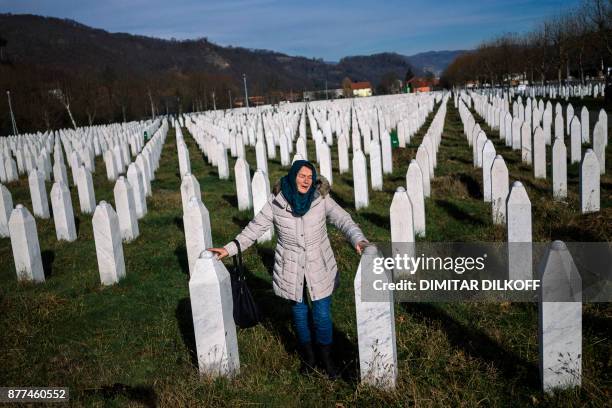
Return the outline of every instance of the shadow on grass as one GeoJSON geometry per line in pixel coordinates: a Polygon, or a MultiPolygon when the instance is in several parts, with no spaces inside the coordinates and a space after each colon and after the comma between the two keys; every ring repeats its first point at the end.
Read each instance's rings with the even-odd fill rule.
{"type": "Polygon", "coordinates": [[[271,248],[262,247],[256,246],[257,254],[258,254],[268,273],[272,275],[273,271],[275,254],[275,250],[271,248]]]}
{"type": "Polygon", "coordinates": [[[354,208],[354,200],[346,201],[341,195],[336,192],[331,194],[332,198],[343,208],[345,209],[349,209],[354,208]]]}
{"type": "Polygon", "coordinates": [[[491,362],[499,369],[507,380],[507,387],[512,388],[517,381],[524,386],[535,390],[539,390],[539,369],[516,354],[506,350],[485,333],[472,327],[464,325],[458,322],[438,307],[429,304],[419,303],[402,304],[402,308],[416,320],[425,325],[430,325],[430,321],[437,321],[451,344],[455,347],[462,349],[472,357],[491,362]]]}
{"type": "Polygon", "coordinates": [[[183,220],[181,217],[174,217],[173,222],[178,229],[182,232],[184,231],[184,227],[183,220]]]}
{"type": "Polygon", "coordinates": [[[187,253],[185,245],[179,244],[175,249],[174,253],[177,259],[177,261],[180,267],[183,272],[184,273],[189,276],[189,265],[187,253]]]}
{"type": "Polygon", "coordinates": [[[459,176],[459,180],[466,188],[470,196],[475,199],[482,199],[483,197],[481,190],[480,184],[474,177],[470,175],[462,172],[459,176]]]}
{"type": "Polygon", "coordinates": [[[41,250],[41,255],[44,273],[45,274],[45,278],[47,279],[52,276],[53,270],[53,263],[55,258],[55,254],[53,251],[49,250],[43,250],[42,252],[41,250]]]}
{"type": "Polygon", "coordinates": [[[480,219],[468,213],[455,204],[449,201],[441,199],[435,200],[436,205],[440,207],[446,211],[450,216],[457,220],[462,222],[466,221],[472,224],[477,225],[484,225],[484,222],[480,219]]]}
{"type": "MultiPolygon", "coordinates": [[[[295,335],[288,327],[292,320],[291,301],[275,296],[270,283],[252,274],[245,267],[249,287],[263,317],[262,325],[269,331],[276,334],[281,341],[287,353],[298,353],[298,343],[295,335]]],[[[358,380],[357,371],[358,354],[357,345],[352,343],[345,333],[333,326],[333,354],[335,362],[341,372],[341,377],[348,383],[356,385],[358,380]]],[[[261,255],[264,265],[274,264],[274,251],[272,250],[261,255]]],[[[313,326],[311,321],[311,332],[314,336],[313,326]]]]}
{"type": "Polygon", "coordinates": [[[373,224],[377,226],[378,227],[385,229],[390,230],[390,218],[388,217],[382,216],[376,213],[368,212],[364,212],[360,214],[373,224]]]}
{"type": "Polygon", "coordinates": [[[183,342],[189,353],[192,366],[198,369],[198,363],[196,343],[193,322],[191,303],[189,297],[179,299],[179,301],[175,311],[175,317],[177,321],[183,342]]]}
{"type": "Polygon", "coordinates": [[[107,400],[122,396],[129,400],[138,402],[147,407],[157,407],[156,394],[152,387],[148,386],[132,386],[120,383],[116,383],[112,385],[105,385],[100,388],[85,390],[83,394],[90,396],[97,396],[107,400]]]}
{"type": "Polygon", "coordinates": [[[232,222],[236,225],[242,229],[248,225],[252,218],[240,216],[235,216],[233,217],[232,218],[232,222]]]}
{"type": "Polygon", "coordinates": [[[229,204],[234,208],[238,209],[238,202],[237,197],[236,195],[224,194],[223,193],[222,198],[229,204]]]}
{"type": "MultiPolygon", "coordinates": [[[[269,282],[254,275],[245,267],[246,278],[248,286],[261,313],[263,327],[280,340],[287,353],[298,353],[298,345],[296,337],[290,329],[292,320],[291,301],[276,296],[269,282]]],[[[334,359],[341,372],[341,377],[348,383],[356,385],[358,380],[357,371],[358,354],[356,344],[353,344],[343,332],[334,327],[333,331],[334,345],[334,359]]],[[[197,354],[190,299],[185,297],[179,301],[175,313],[183,341],[189,352],[192,365],[197,368],[197,354]]],[[[274,261],[274,250],[266,248],[258,248],[258,254],[270,272],[274,261]]],[[[184,252],[183,248],[178,247],[176,253],[184,252]]],[[[229,272],[233,272],[232,266],[229,272]]]]}

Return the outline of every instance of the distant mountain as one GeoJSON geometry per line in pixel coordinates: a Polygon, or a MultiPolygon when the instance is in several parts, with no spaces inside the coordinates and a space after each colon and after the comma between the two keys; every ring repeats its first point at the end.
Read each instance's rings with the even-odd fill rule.
{"type": "Polygon", "coordinates": [[[417,75],[429,70],[438,75],[461,51],[433,51],[407,56],[394,53],[384,53],[367,56],[352,56],[343,58],[337,63],[326,62],[320,59],[291,56],[273,51],[248,49],[240,47],[223,47],[203,39],[180,41],[167,40],[122,33],[113,33],[89,27],[71,20],[27,15],[0,14],[0,36],[8,40],[4,52],[5,58],[14,63],[21,63],[72,71],[151,73],[205,71],[239,80],[244,72],[249,76],[249,85],[258,84],[259,88],[292,89],[322,88],[326,79],[329,87],[340,86],[342,79],[347,76],[354,80],[368,80],[377,85],[385,74],[392,72],[402,80],[410,66],[417,75]]]}
{"type": "Polygon", "coordinates": [[[407,57],[409,62],[416,68],[422,71],[428,71],[434,73],[437,77],[445,70],[447,66],[451,64],[457,56],[469,51],[467,50],[455,50],[453,51],[431,51],[415,54],[407,57]]]}

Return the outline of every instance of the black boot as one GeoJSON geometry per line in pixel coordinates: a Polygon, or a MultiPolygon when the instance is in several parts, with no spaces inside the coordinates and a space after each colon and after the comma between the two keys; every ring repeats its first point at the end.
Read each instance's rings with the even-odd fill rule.
{"type": "Polygon", "coordinates": [[[302,362],[301,372],[305,374],[313,372],[315,368],[315,357],[313,348],[311,342],[309,342],[304,344],[300,345],[300,351],[302,362]]]}
{"type": "Polygon", "coordinates": [[[334,380],[338,377],[338,373],[333,361],[332,354],[332,344],[324,345],[319,344],[319,347],[321,362],[326,373],[329,379],[334,380]]]}

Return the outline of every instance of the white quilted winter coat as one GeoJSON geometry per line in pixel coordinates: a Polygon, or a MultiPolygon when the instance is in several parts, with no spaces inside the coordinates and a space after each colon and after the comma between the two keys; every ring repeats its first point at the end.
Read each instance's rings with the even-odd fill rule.
{"type": "MultiPolygon", "coordinates": [[[[280,183],[277,183],[263,208],[236,238],[243,252],[249,247],[266,231],[273,226],[277,235],[277,242],[273,272],[273,287],[275,294],[281,297],[298,302],[302,301],[304,276],[312,301],[328,297],[338,285],[339,279],[336,262],[327,233],[326,219],[341,230],[354,247],[356,243],[367,240],[361,230],[348,213],[336,203],[329,194],[330,187],[327,180],[321,176],[317,181],[317,188],[310,209],[302,217],[293,215],[290,206],[280,191],[280,183]]],[[[237,254],[237,247],[233,241],[224,246],[230,256],[237,254]]]]}

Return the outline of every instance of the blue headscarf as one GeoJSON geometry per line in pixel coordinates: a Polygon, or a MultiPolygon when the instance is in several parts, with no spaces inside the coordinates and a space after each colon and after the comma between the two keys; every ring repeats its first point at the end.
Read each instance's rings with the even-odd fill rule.
{"type": "Polygon", "coordinates": [[[314,166],[311,162],[304,160],[298,160],[293,163],[287,175],[281,178],[281,190],[285,198],[291,206],[293,213],[298,216],[302,216],[308,211],[313,200],[316,189],[317,174],[314,166]],[[297,187],[296,178],[299,171],[304,165],[312,170],[312,185],[306,193],[300,193],[297,187]]]}

